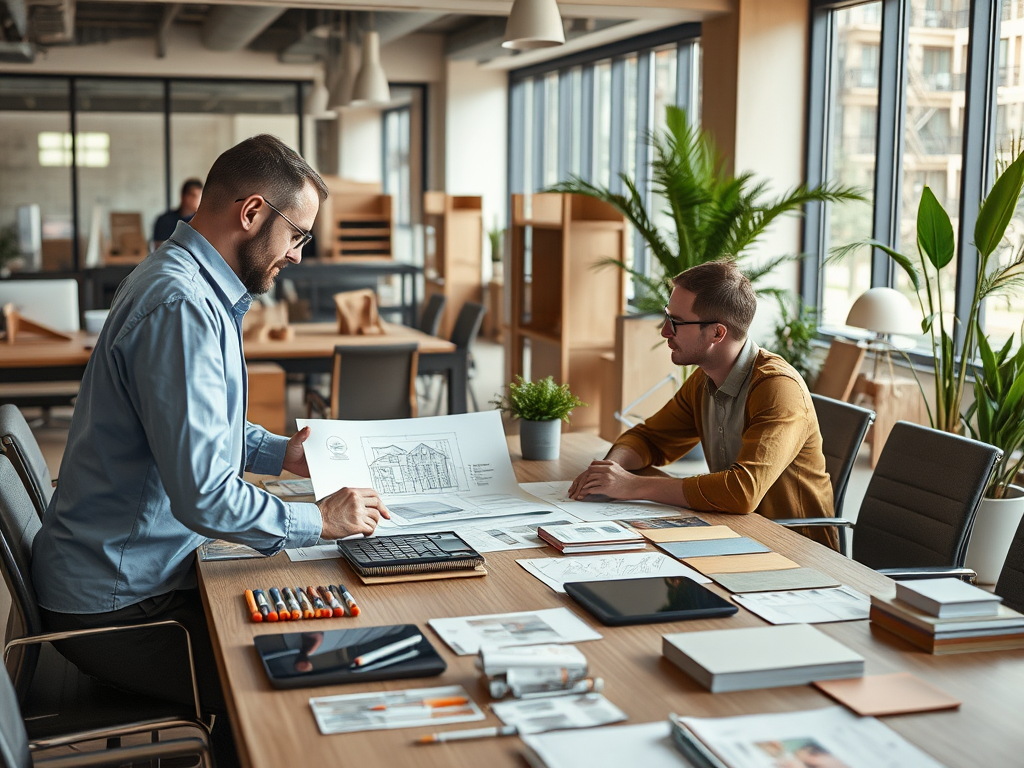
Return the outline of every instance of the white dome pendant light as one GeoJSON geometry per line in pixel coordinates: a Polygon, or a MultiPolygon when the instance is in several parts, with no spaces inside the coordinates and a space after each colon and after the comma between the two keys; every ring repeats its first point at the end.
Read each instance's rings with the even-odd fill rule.
{"type": "Polygon", "coordinates": [[[555,0],[515,0],[506,25],[503,47],[518,50],[528,50],[565,44],[565,37],[563,23],[555,0]]]}

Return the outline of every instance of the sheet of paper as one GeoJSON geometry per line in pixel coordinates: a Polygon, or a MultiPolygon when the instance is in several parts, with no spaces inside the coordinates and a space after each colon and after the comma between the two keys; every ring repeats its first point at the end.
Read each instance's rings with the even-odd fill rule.
{"type": "Polygon", "coordinates": [[[660,552],[643,552],[588,556],[568,556],[557,558],[520,559],[515,562],[558,593],[565,593],[564,583],[570,581],[602,581],[648,577],[688,577],[700,584],[709,584],[711,580],[660,552]]]}
{"type": "Polygon", "coordinates": [[[342,556],[336,542],[332,542],[301,548],[286,549],[285,551],[290,561],[295,562],[302,562],[331,559],[337,559],[342,556]]]}
{"type": "Polygon", "coordinates": [[[532,734],[555,730],[575,728],[588,728],[628,720],[625,713],[600,694],[591,693],[571,696],[554,696],[498,702],[491,704],[492,711],[507,725],[516,726],[520,734],[532,734]]]}
{"type": "Polygon", "coordinates": [[[474,413],[400,420],[354,421],[297,419],[298,428],[310,427],[312,433],[303,445],[317,500],[346,487],[373,487],[391,510],[394,526],[437,525],[438,529],[451,529],[453,522],[477,518],[557,512],[558,508],[542,502],[519,488],[514,474],[498,410],[474,413]]]}
{"type": "Polygon", "coordinates": [[[525,736],[522,741],[540,760],[546,768],[622,768],[627,765],[645,768],[684,768],[688,766],[673,743],[668,721],[632,725],[603,727],[580,732],[569,731],[525,736]]]}
{"type": "Polygon", "coordinates": [[[742,573],[752,571],[765,571],[789,569],[799,567],[797,563],[775,552],[770,553],[716,556],[693,558],[685,562],[705,574],[734,573],[742,573]]]}
{"type": "Polygon", "coordinates": [[[846,768],[943,768],[941,764],[879,721],[869,717],[859,717],[837,706],[818,710],[721,718],[680,718],[684,723],[731,768],[767,768],[777,766],[795,766],[824,765],[846,768]]]}
{"type": "Polygon", "coordinates": [[[598,522],[606,520],[620,520],[642,518],[675,517],[680,515],[680,508],[643,501],[624,501],[592,502],[576,501],[568,498],[567,493],[572,481],[559,481],[557,482],[544,482],[524,483],[520,485],[523,490],[570,513],[583,522],[598,522]]]}
{"type": "Polygon", "coordinates": [[[443,687],[364,693],[311,698],[310,704],[320,732],[325,735],[361,731],[438,725],[481,720],[486,717],[461,685],[443,687]]]}
{"type": "Polygon", "coordinates": [[[437,619],[430,620],[429,624],[447,645],[459,655],[476,655],[483,645],[501,647],[572,643],[601,639],[603,637],[565,607],[534,611],[437,619]]]}
{"type": "MultiPolygon", "coordinates": [[[[480,553],[521,549],[538,548],[549,546],[537,535],[537,528],[541,525],[549,526],[579,523],[572,515],[560,511],[555,513],[482,519],[450,524],[444,530],[453,530],[480,553]]],[[[377,535],[389,535],[410,533],[432,532],[439,527],[436,523],[425,526],[402,527],[382,525],[377,528],[377,535]]]]}
{"type": "Polygon", "coordinates": [[[734,601],[772,624],[823,623],[869,619],[870,601],[867,596],[847,586],[837,588],[755,593],[733,596],[734,601]]]}

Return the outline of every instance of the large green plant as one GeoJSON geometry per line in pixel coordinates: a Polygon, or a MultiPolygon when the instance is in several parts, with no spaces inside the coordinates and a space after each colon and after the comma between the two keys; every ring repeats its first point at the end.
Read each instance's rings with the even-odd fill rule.
{"type": "MultiPolygon", "coordinates": [[[[648,136],[653,150],[651,177],[654,205],[661,207],[673,223],[674,231],[662,231],[653,221],[632,178],[621,175],[627,194],[617,194],[574,176],[548,191],[588,195],[610,204],[626,217],[648,244],[656,264],[656,274],[646,275],[634,270],[620,260],[605,260],[629,272],[638,284],[637,306],[644,311],[659,311],[667,304],[671,289],[670,278],[695,265],[725,259],[741,261],[776,219],[784,215],[800,213],[807,203],[864,199],[853,189],[830,184],[810,189],[803,185],[771,199],[767,194],[767,183],[750,173],[730,175],[709,134],[691,124],[684,109],[668,106],[665,131],[648,136]]],[[[781,290],[759,286],[761,279],[783,262],[795,258],[791,255],[775,257],[760,265],[743,267],[759,294],[780,295],[781,290]]]]}
{"type": "Polygon", "coordinates": [[[1021,353],[1010,357],[1014,336],[995,354],[980,324],[980,311],[985,299],[1007,295],[1024,286],[1024,243],[1001,265],[991,258],[1001,247],[1005,248],[1004,235],[1018,204],[1024,182],[1024,154],[1020,154],[1002,171],[980,208],[974,232],[974,245],[978,253],[977,276],[968,314],[959,318],[943,301],[940,280],[943,270],[954,264],[955,240],[950,218],[927,185],[923,190],[917,218],[917,256],[915,260],[875,240],[865,240],[840,248],[829,258],[840,259],[854,249],[867,244],[884,252],[909,275],[922,312],[922,330],[930,340],[934,377],[934,409],[925,401],[933,428],[960,434],[966,431],[1004,451],[989,490],[989,496],[1000,498],[1022,464],[1014,454],[1024,446],[1024,363],[1021,353]],[[976,404],[964,412],[962,407],[969,368],[974,372],[976,404]],[[973,364],[980,357],[981,368],[973,364]]]}

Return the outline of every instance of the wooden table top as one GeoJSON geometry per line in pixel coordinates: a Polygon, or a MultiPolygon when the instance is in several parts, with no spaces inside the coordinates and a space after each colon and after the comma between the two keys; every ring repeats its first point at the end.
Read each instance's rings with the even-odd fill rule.
{"type": "MultiPolygon", "coordinates": [[[[296,358],[331,357],[336,344],[369,345],[399,343],[417,340],[421,354],[453,352],[456,348],[453,343],[403,325],[384,323],[387,333],[377,336],[340,335],[335,322],[325,323],[303,323],[294,325],[295,337],[290,341],[245,342],[244,349],[246,360],[296,358]]],[[[37,368],[71,366],[83,366],[88,363],[97,336],[78,331],[70,341],[45,339],[21,341],[14,344],[0,343],[0,368],[37,368]]]]}
{"type": "MultiPolygon", "coordinates": [[[[672,632],[765,625],[761,619],[741,608],[736,616],[720,619],[612,628],[601,625],[565,595],[557,594],[521,569],[514,559],[557,556],[549,549],[486,553],[489,576],[482,578],[364,587],[338,560],[291,564],[284,552],[270,559],[200,563],[200,583],[243,764],[257,768],[271,768],[301,761],[306,768],[337,765],[388,766],[403,764],[473,768],[522,767],[518,738],[489,739],[416,747],[412,740],[432,731],[501,724],[488,710],[486,722],[322,736],[317,729],[307,700],[313,696],[459,684],[485,709],[490,698],[478,682],[473,656],[457,657],[426,625],[431,618],[567,607],[602,634],[603,640],[579,644],[594,675],[606,679],[605,695],[628,714],[630,724],[662,720],[671,712],[695,716],[724,716],[821,708],[835,703],[810,685],[713,695],[661,656],[661,635],[672,632]],[[363,611],[358,618],[318,620],[318,630],[415,622],[423,628],[448,665],[447,673],[435,678],[275,691],[268,683],[252,643],[254,635],[309,630],[310,623],[251,624],[242,596],[244,588],[332,583],[345,582],[363,611]]],[[[866,658],[866,675],[910,671],[964,702],[959,710],[884,718],[886,723],[950,768],[1019,765],[1024,748],[1020,714],[1024,709],[1024,650],[935,657],[864,621],[816,625],[866,658]]],[[[814,567],[865,593],[892,597],[894,582],[758,515],[706,515],[711,524],[725,524],[805,566],[814,567]]],[[[516,437],[509,437],[509,447],[520,482],[569,479],[609,445],[590,433],[563,434],[561,459],[554,462],[523,462],[516,437]]],[[[716,584],[712,590],[727,596],[716,584]]]]}

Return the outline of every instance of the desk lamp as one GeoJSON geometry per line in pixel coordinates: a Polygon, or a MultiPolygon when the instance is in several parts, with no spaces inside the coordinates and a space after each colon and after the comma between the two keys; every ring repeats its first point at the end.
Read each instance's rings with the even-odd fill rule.
{"type": "Polygon", "coordinates": [[[892,376],[892,364],[889,352],[895,346],[892,337],[896,335],[905,336],[915,336],[920,334],[920,320],[916,315],[908,298],[898,291],[887,287],[876,287],[866,291],[855,301],[849,312],[846,322],[848,326],[862,328],[875,333],[875,338],[868,342],[868,348],[875,352],[875,363],[873,376],[877,381],[877,373],[881,351],[885,352],[892,376]]]}

